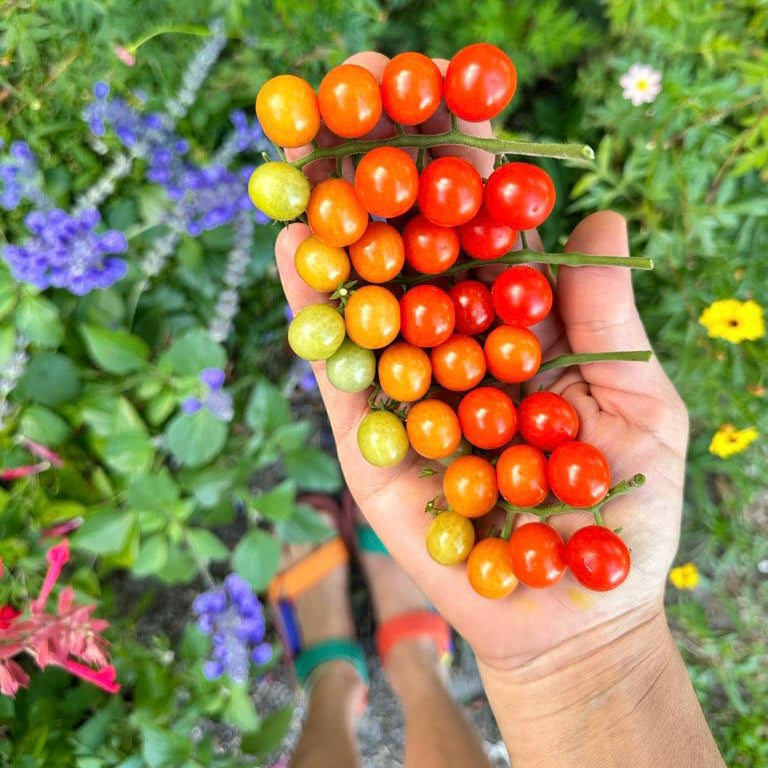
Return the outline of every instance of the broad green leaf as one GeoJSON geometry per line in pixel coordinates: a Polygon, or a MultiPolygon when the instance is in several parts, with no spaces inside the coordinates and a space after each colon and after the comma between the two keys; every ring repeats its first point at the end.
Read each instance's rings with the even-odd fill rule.
{"type": "Polygon", "coordinates": [[[258,433],[271,433],[277,428],[290,422],[291,418],[290,409],[286,398],[279,388],[263,378],[255,385],[250,397],[245,416],[248,426],[258,433]]]}
{"type": "Polygon", "coordinates": [[[235,550],[233,557],[233,564],[236,571],[251,584],[256,591],[260,591],[266,588],[277,571],[280,557],[280,547],[274,537],[259,529],[251,529],[240,541],[235,550]]]}
{"type": "Polygon", "coordinates": [[[85,505],[77,501],[62,499],[56,499],[58,500],[45,502],[40,521],[44,525],[51,525],[58,522],[68,520],[85,515],[86,509],[85,505]]]}
{"type": "Polygon", "coordinates": [[[192,549],[200,559],[210,561],[226,560],[230,555],[230,550],[220,539],[208,530],[201,528],[191,528],[186,531],[186,536],[189,544],[192,549]]]}
{"type": "Polygon", "coordinates": [[[48,347],[57,347],[64,338],[64,328],[55,305],[47,299],[24,292],[14,314],[14,319],[17,330],[21,333],[33,344],[48,347]]]}
{"type": "Polygon", "coordinates": [[[131,479],[126,490],[126,501],[128,505],[137,510],[156,510],[167,511],[168,507],[178,501],[180,497],[180,491],[167,469],[163,468],[160,472],[151,474],[141,474],[131,479]]]}
{"type": "Polygon", "coordinates": [[[229,699],[223,713],[223,717],[225,721],[230,722],[242,730],[251,731],[257,729],[260,723],[260,719],[250,698],[248,688],[234,685],[229,690],[229,699]]]}
{"type": "Polygon", "coordinates": [[[132,476],[141,473],[146,473],[151,466],[154,456],[154,447],[151,440],[145,433],[133,430],[117,434],[107,441],[104,451],[104,458],[113,470],[121,474],[132,476]]]}
{"type": "Polygon", "coordinates": [[[0,366],[4,366],[15,352],[17,344],[17,334],[15,328],[10,325],[6,325],[0,328],[0,366]]]}
{"type": "Polygon", "coordinates": [[[169,543],[166,563],[162,570],[156,573],[156,576],[166,583],[173,584],[189,582],[197,573],[198,569],[195,561],[191,554],[184,548],[179,545],[169,543]]]}
{"type": "Polygon", "coordinates": [[[255,512],[274,521],[284,520],[292,516],[295,508],[296,488],[296,481],[289,479],[284,481],[274,488],[270,490],[252,498],[249,505],[255,512]]]}
{"type": "Polygon", "coordinates": [[[287,476],[295,481],[300,488],[322,492],[336,492],[341,486],[342,479],[337,460],[321,450],[313,447],[307,447],[288,452],[284,456],[284,465],[287,476]]]}
{"type": "Polygon", "coordinates": [[[20,419],[19,430],[21,434],[32,440],[48,446],[56,446],[62,443],[70,434],[70,428],[66,421],[53,411],[41,405],[36,404],[25,408],[20,419]]]}
{"type": "Polygon", "coordinates": [[[134,512],[129,510],[117,510],[108,506],[90,514],[81,527],[71,538],[73,546],[97,554],[115,554],[123,550],[127,543],[136,521],[136,516],[134,512]]]}
{"type": "Polygon", "coordinates": [[[90,356],[99,367],[108,372],[118,374],[123,374],[138,370],[145,366],[149,354],[149,350],[145,342],[140,338],[123,330],[113,330],[93,325],[81,325],[81,331],[90,356]]]}
{"type": "Polygon", "coordinates": [[[292,720],[293,712],[293,706],[288,706],[273,713],[263,720],[261,727],[258,731],[243,733],[241,740],[241,750],[250,754],[264,755],[272,752],[279,748],[287,732],[292,720]]]}
{"type": "Polygon", "coordinates": [[[179,376],[194,376],[198,374],[205,368],[224,368],[227,361],[227,355],[225,349],[211,338],[207,331],[200,329],[196,329],[187,332],[172,344],[170,348],[159,358],[158,365],[167,367],[175,374],[179,376]]]}
{"type": "Polygon", "coordinates": [[[233,487],[236,477],[236,472],[230,469],[226,469],[216,466],[201,470],[185,470],[179,474],[179,479],[185,488],[192,493],[200,506],[207,508],[215,506],[220,500],[225,492],[233,487]]]}
{"type": "Polygon", "coordinates": [[[145,725],[142,729],[142,755],[149,768],[176,768],[191,755],[192,743],[186,735],[170,730],[165,730],[153,726],[145,725]]]}
{"type": "Polygon", "coordinates": [[[9,280],[0,281],[0,320],[4,318],[9,314],[16,304],[17,288],[13,281],[9,280]]]}
{"type": "Polygon", "coordinates": [[[293,422],[295,423],[284,424],[275,429],[272,438],[275,444],[284,451],[292,451],[307,445],[311,430],[311,424],[306,421],[293,422]]]}
{"type": "Polygon", "coordinates": [[[307,543],[323,541],[333,535],[334,531],[329,525],[317,512],[313,507],[299,503],[295,508],[294,514],[286,520],[275,523],[275,533],[281,541],[292,543],[307,543]]]}
{"type": "Polygon", "coordinates": [[[205,409],[191,415],[180,413],[170,423],[167,432],[168,446],[176,459],[189,466],[200,466],[209,462],[222,450],[226,442],[228,434],[228,424],[217,419],[205,409]]]}
{"type": "Polygon", "coordinates": [[[70,419],[76,423],[85,422],[99,437],[109,437],[114,434],[127,431],[146,431],[146,426],[133,406],[124,397],[114,397],[111,387],[100,386],[88,388],[75,408],[71,409],[70,419]]]}
{"type": "Polygon", "coordinates": [[[18,394],[26,399],[38,402],[45,405],[54,406],[74,400],[79,395],[81,387],[78,371],[70,359],[64,355],[52,352],[40,352],[32,358],[28,365],[25,373],[19,382],[17,389],[18,394]]]}
{"type": "Polygon", "coordinates": [[[168,555],[168,547],[167,540],[164,534],[156,534],[143,541],[140,547],[138,555],[133,565],[132,570],[135,575],[141,577],[157,574],[162,571],[166,563],[168,555]]]}

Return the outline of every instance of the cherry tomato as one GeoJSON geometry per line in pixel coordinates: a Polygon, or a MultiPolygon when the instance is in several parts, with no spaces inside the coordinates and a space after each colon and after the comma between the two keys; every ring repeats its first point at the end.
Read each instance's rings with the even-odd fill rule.
{"type": "Polygon", "coordinates": [[[486,363],[483,350],[479,343],[470,337],[463,335],[452,335],[446,341],[432,349],[431,354],[432,367],[435,380],[445,389],[459,392],[466,391],[476,386],[485,377],[486,363]]]}
{"type": "Polygon", "coordinates": [[[373,74],[363,67],[353,64],[342,64],[330,70],[322,80],[318,90],[318,101],[320,113],[327,127],[336,135],[346,138],[359,138],[370,132],[378,122],[382,112],[382,105],[380,89],[377,81],[373,74]]]}
{"type": "Polygon", "coordinates": [[[444,82],[444,94],[447,108],[460,118],[469,121],[478,122],[494,118],[507,106],[514,94],[517,82],[516,70],[512,62],[504,52],[495,46],[487,43],[476,43],[463,48],[453,56],[447,69],[444,82]]]}
{"type": "Polygon", "coordinates": [[[387,347],[380,356],[378,367],[379,383],[386,395],[395,400],[403,402],[412,402],[418,400],[425,395],[431,383],[432,369],[428,355],[423,349],[404,342],[398,342],[387,347]]]}
{"type": "Polygon", "coordinates": [[[386,346],[392,342],[400,331],[400,316],[398,301],[389,290],[380,286],[370,285],[359,288],[351,294],[346,306],[344,316],[347,334],[357,345],[369,349],[378,349],[386,346]]]}
{"type": "Polygon", "coordinates": [[[475,591],[482,596],[491,599],[499,599],[507,596],[517,587],[518,581],[510,565],[507,554],[507,542],[502,538],[490,537],[477,542],[470,553],[467,562],[467,574],[470,584],[475,591]]]}
{"type": "Polygon", "coordinates": [[[626,545],[618,535],[604,526],[590,525],[576,531],[568,542],[566,549],[567,562],[574,576],[581,584],[594,591],[608,591],[617,587],[625,580],[629,573],[631,561],[630,553],[626,545]]]}
{"type": "Polygon", "coordinates": [[[546,277],[534,268],[526,265],[515,265],[501,272],[495,280],[492,289],[493,304],[497,315],[507,324],[517,327],[527,327],[542,321],[550,312],[553,301],[552,289],[546,277]]]}
{"type": "Polygon", "coordinates": [[[455,313],[451,299],[446,292],[439,288],[429,285],[418,285],[407,291],[400,299],[401,319],[401,333],[408,342],[420,347],[434,347],[445,341],[453,332],[455,321],[455,313]]]}
{"type": "Polygon", "coordinates": [[[417,215],[408,221],[403,231],[403,238],[406,260],[413,269],[424,274],[438,274],[446,270],[456,262],[460,249],[458,232],[453,228],[441,226],[432,223],[422,215],[417,215]]]}
{"type": "Polygon", "coordinates": [[[411,446],[418,454],[429,459],[440,459],[451,455],[457,448],[461,440],[461,432],[456,414],[450,406],[440,400],[432,399],[424,399],[413,405],[408,414],[406,422],[406,428],[411,446]]]}
{"type": "Polygon", "coordinates": [[[350,262],[346,252],[342,249],[328,245],[313,235],[305,239],[296,250],[294,261],[297,272],[304,282],[315,290],[322,292],[333,292],[348,279],[350,272],[350,262]]]}
{"type": "Polygon", "coordinates": [[[384,283],[390,281],[399,274],[404,264],[405,257],[402,237],[396,229],[387,223],[372,220],[368,225],[362,237],[349,246],[349,255],[355,271],[361,279],[371,283],[384,283]]]}
{"type": "Polygon", "coordinates": [[[549,492],[549,485],[547,477],[547,461],[542,451],[527,445],[521,444],[507,447],[499,457],[496,465],[497,481],[500,493],[510,504],[520,507],[533,507],[543,503],[549,492]]]}
{"type": "Polygon", "coordinates": [[[498,499],[498,492],[495,469],[488,460],[474,455],[466,455],[455,460],[446,470],[443,480],[443,493],[451,509],[465,517],[474,518],[485,515],[494,508],[498,499]]]}
{"type": "Polygon", "coordinates": [[[540,367],[542,354],[539,340],[533,333],[526,328],[517,328],[506,325],[497,326],[488,336],[484,346],[485,355],[489,372],[497,380],[506,383],[517,383],[529,380],[536,374],[540,367]]]}
{"type": "Polygon", "coordinates": [[[508,557],[513,571],[521,583],[534,588],[542,588],[554,585],[562,578],[566,570],[566,546],[560,534],[550,526],[540,522],[533,522],[522,525],[513,532],[508,543],[508,557]]]}
{"type": "Polygon", "coordinates": [[[404,150],[387,146],[375,148],[363,155],[356,169],[354,180],[354,187],[360,201],[371,214],[385,218],[392,218],[402,215],[412,207],[418,197],[419,175],[414,161],[404,150]]]}
{"type": "Polygon", "coordinates": [[[530,230],[542,224],[550,214],[555,204],[556,194],[553,182],[547,173],[537,166],[528,163],[514,162],[501,166],[493,171],[486,184],[484,200],[488,212],[493,219],[516,230],[530,230]]]}
{"type": "Polygon", "coordinates": [[[475,543],[475,534],[474,527],[468,519],[452,511],[445,511],[437,515],[431,522],[426,535],[426,544],[428,553],[438,563],[449,566],[465,561],[475,543]]]}
{"type": "Polygon", "coordinates": [[[608,494],[611,479],[608,461],[600,450],[591,444],[579,441],[571,441],[558,446],[551,454],[548,463],[548,477],[551,489],[560,501],[575,507],[589,507],[601,501],[608,494]]]}
{"type": "Polygon", "coordinates": [[[357,440],[362,456],[372,465],[383,468],[396,466],[405,458],[409,449],[409,444],[405,428],[400,418],[392,412],[383,410],[370,411],[362,420],[357,430],[357,440]]]}
{"type": "Polygon", "coordinates": [[[467,222],[476,215],[482,203],[483,195],[483,184],[480,175],[474,166],[465,159],[453,155],[434,160],[425,167],[420,176],[419,183],[418,201],[421,212],[430,222],[447,227],[458,226],[467,222]]]}
{"type": "Polygon", "coordinates": [[[253,205],[271,218],[280,221],[289,221],[298,217],[306,210],[310,197],[310,185],[303,173],[289,164],[281,162],[267,162],[258,166],[249,178],[248,192],[253,205]]]}
{"type": "Polygon", "coordinates": [[[551,451],[560,445],[576,439],[579,429],[579,418],[573,406],[564,398],[557,394],[547,391],[540,391],[528,395],[521,401],[518,412],[520,432],[525,442],[538,448],[543,451],[551,451]]]}
{"type": "Polygon", "coordinates": [[[355,393],[367,389],[372,383],[376,374],[376,359],[374,354],[371,350],[362,348],[349,339],[345,339],[337,350],[326,362],[326,373],[330,382],[335,388],[348,393],[355,393]]]}
{"type": "Polygon", "coordinates": [[[255,107],[259,123],[266,136],[276,145],[291,148],[300,147],[311,142],[317,134],[320,126],[320,115],[316,94],[310,85],[300,77],[285,74],[274,77],[267,81],[258,92],[255,107]]]}
{"type": "Polygon", "coordinates": [[[320,182],[311,192],[307,209],[308,223],[314,234],[330,246],[345,247],[355,242],[364,234],[369,220],[367,212],[359,201],[351,184],[344,180],[334,178],[320,182]]]}
{"type": "Polygon", "coordinates": [[[513,229],[495,221],[483,207],[471,220],[459,228],[461,249],[471,257],[480,260],[490,260],[495,259],[512,250],[517,234],[513,229]]]}
{"type": "Polygon", "coordinates": [[[440,105],[442,97],[442,74],[434,61],[421,53],[407,52],[396,55],[386,66],[383,72],[381,82],[381,93],[384,110],[393,121],[405,125],[414,125],[424,122],[432,116],[440,105]]]}
{"type": "Polygon", "coordinates": [[[453,302],[455,311],[455,329],[457,333],[468,335],[476,335],[482,333],[490,327],[495,317],[490,290],[483,283],[473,280],[465,280],[457,283],[451,287],[449,294],[453,302]]]}
{"type": "Polygon", "coordinates": [[[467,393],[462,399],[458,408],[458,415],[463,434],[469,442],[481,449],[490,450],[500,448],[508,443],[516,432],[516,414],[513,402],[504,392],[494,387],[480,387],[467,393]]]}
{"type": "Polygon", "coordinates": [[[289,325],[288,334],[289,345],[296,355],[307,360],[324,360],[330,357],[340,346],[344,339],[345,333],[344,320],[336,309],[326,304],[317,304],[305,307],[297,313],[289,325]]]}

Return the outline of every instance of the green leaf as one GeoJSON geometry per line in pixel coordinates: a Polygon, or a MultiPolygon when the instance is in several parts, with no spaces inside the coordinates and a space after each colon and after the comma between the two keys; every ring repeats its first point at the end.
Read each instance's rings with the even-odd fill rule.
{"type": "Polygon", "coordinates": [[[285,520],[293,515],[295,509],[296,485],[295,480],[287,479],[274,488],[270,490],[252,498],[250,505],[257,513],[274,521],[285,520]]]}
{"type": "Polygon", "coordinates": [[[280,558],[280,548],[278,542],[269,534],[259,529],[252,529],[241,539],[234,552],[233,559],[233,564],[236,571],[251,584],[256,591],[260,591],[266,588],[277,571],[280,558]]]}
{"type": "Polygon", "coordinates": [[[192,743],[185,735],[169,730],[164,730],[151,726],[145,725],[142,729],[142,755],[149,768],[178,768],[181,762],[190,756],[192,748],[192,743]]]}
{"type": "Polygon", "coordinates": [[[177,376],[194,376],[198,374],[205,368],[224,368],[227,361],[227,355],[225,349],[211,338],[207,331],[199,328],[189,331],[171,345],[171,346],[160,358],[157,364],[168,367],[177,376]]]}
{"type": "Polygon", "coordinates": [[[229,699],[223,713],[223,719],[243,730],[254,730],[259,727],[260,721],[259,717],[251,700],[247,688],[233,685],[229,690],[229,699]]]}
{"type": "Polygon", "coordinates": [[[104,448],[104,459],[114,471],[129,476],[141,473],[145,473],[150,469],[154,456],[154,447],[150,438],[143,432],[133,430],[120,433],[109,439],[104,448]]]}
{"type": "Polygon", "coordinates": [[[199,505],[205,508],[213,507],[219,502],[223,494],[233,486],[236,478],[236,472],[230,469],[226,469],[216,466],[198,471],[192,471],[186,470],[179,475],[179,479],[187,490],[193,493],[199,505]]]}
{"type": "Polygon", "coordinates": [[[24,375],[19,382],[17,389],[18,394],[27,399],[51,406],[55,406],[73,400],[79,395],[81,387],[79,375],[75,366],[69,358],[61,354],[50,352],[40,352],[31,359],[24,375]]]}
{"type": "Polygon", "coordinates": [[[271,433],[277,428],[290,422],[291,418],[290,408],[285,397],[278,387],[263,378],[255,386],[250,397],[245,416],[246,422],[257,433],[271,433]]]}
{"type": "Polygon", "coordinates": [[[168,506],[175,504],[180,498],[180,491],[167,469],[163,468],[160,472],[153,474],[141,474],[131,479],[126,490],[126,503],[138,511],[153,510],[167,511],[168,506]]]}
{"type": "Polygon", "coordinates": [[[272,752],[279,748],[287,732],[292,720],[293,712],[293,706],[288,706],[268,716],[263,722],[259,731],[243,733],[241,740],[241,751],[251,754],[264,755],[272,752]]]}
{"type": "Polygon", "coordinates": [[[155,575],[167,584],[187,583],[197,574],[197,565],[194,559],[188,551],[180,546],[175,544],[169,544],[168,548],[167,559],[164,568],[155,575]]]}
{"type": "Polygon", "coordinates": [[[72,542],[75,547],[97,554],[115,554],[123,550],[127,543],[136,522],[136,514],[131,510],[120,511],[108,506],[90,514],[81,527],[72,537],[72,542]]]}
{"type": "Polygon", "coordinates": [[[145,366],[149,353],[148,347],[142,339],[123,330],[110,330],[106,328],[92,325],[82,325],[81,331],[90,356],[99,367],[108,372],[118,374],[123,374],[138,370],[145,366]]]}
{"type": "Polygon", "coordinates": [[[196,554],[198,558],[207,561],[215,561],[228,559],[230,555],[230,550],[220,539],[208,530],[201,528],[191,528],[186,531],[187,540],[191,548],[196,554]]]}
{"type": "Polygon", "coordinates": [[[0,328],[0,366],[4,366],[15,352],[17,344],[17,334],[15,328],[9,325],[0,328]]]}
{"type": "Polygon", "coordinates": [[[13,280],[3,280],[0,284],[0,320],[6,317],[14,307],[16,303],[16,299],[17,287],[13,280]]]}
{"type": "Polygon", "coordinates": [[[323,541],[333,535],[334,531],[329,525],[317,512],[314,508],[303,504],[297,504],[294,513],[289,519],[275,523],[275,533],[281,541],[292,543],[309,543],[323,541]]]}
{"type": "Polygon", "coordinates": [[[155,534],[142,542],[138,555],[133,565],[132,570],[136,576],[141,577],[157,574],[162,571],[166,563],[168,556],[168,545],[167,540],[164,534],[155,534]]]}
{"type": "Polygon", "coordinates": [[[286,453],[284,457],[285,470],[288,477],[294,479],[299,487],[309,490],[331,493],[337,491],[341,486],[342,479],[337,460],[321,450],[313,447],[305,447],[286,453]]]}
{"type": "Polygon", "coordinates": [[[70,433],[70,428],[67,422],[53,411],[41,405],[32,405],[24,409],[20,421],[19,430],[21,434],[34,441],[50,446],[56,446],[62,443],[70,433]]]}
{"type": "Polygon", "coordinates": [[[311,430],[311,424],[306,421],[300,421],[279,426],[274,432],[272,438],[277,446],[284,451],[292,451],[307,445],[311,430]]]}
{"type": "Polygon", "coordinates": [[[21,333],[33,344],[48,347],[57,347],[64,338],[64,328],[55,305],[43,297],[24,292],[14,314],[14,319],[17,330],[21,333]]]}
{"type": "Polygon", "coordinates": [[[219,420],[206,410],[203,409],[191,415],[180,413],[169,424],[167,432],[168,446],[176,459],[189,466],[200,466],[209,462],[222,450],[226,442],[228,434],[228,424],[219,420]]]}

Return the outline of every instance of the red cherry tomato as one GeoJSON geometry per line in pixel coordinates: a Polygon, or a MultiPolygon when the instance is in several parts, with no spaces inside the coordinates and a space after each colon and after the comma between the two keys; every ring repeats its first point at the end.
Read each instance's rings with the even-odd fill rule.
{"type": "Polygon", "coordinates": [[[326,125],[334,134],[346,138],[357,138],[363,136],[372,130],[380,118],[382,111],[381,93],[377,80],[371,72],[361,66],[353,64],[342,64],[330,70],[322,80],[318,90],[318,101],[320,113],[326,125]]]}
{"type": "Polygon", "coordinates": [[[395,228],[386,223],[378,221],[370,221],[362,236],[349,246],[349,255],[352,265],[360,278],[365,281],[372,283],[384,283],[390,281],[399,274],[404,264],[404,249],[401,235],[395,228]]]}
{"type": "Polygon", "coordinates": [[[521,401],[518,411],[520,433],[525,441],[543,451],[551,451],[563,443],[575,440],[579,429],[579,418],[573,406],[564,398],[557,394],[547,391],[540,391],[528,395],[521,401]]]}
{"type": "Polygon", "coordinates": [[[420,455],[429,459],[442,459],[451,455],[457,448],[461,440],[461,430],[455,413],[451,407],[442,401],[433,399],[426,399],[418,402],[409,411],[406,422],[406,428],[411,447],[420,455]]]}
{"type": "Polygon", "coordinates": [[[484,377],[486,370],[486,363],[483,350],[479,343],[469,336],[461,335],[453,335],[446,341],[432,349],[431,356],[432,369],[435,380],[444,388],[451,391],[466,391],[477,385],[484,377]]]}
{"type": "Polygon", "coordinates": [[[418,285],[408,290],[400,299],[401,319],[401,333],[408,342],[418,347],[434,347],[447,340],[453,332],[455,321],[455,312],[450,296],[443,290],[431,285],[418,285]]]}
{"type": "Polygon", "coordinates": [[[492,464],[486,459],[472,455],[459,457],[449,465],[443,478],[443,493],[451,509],[464,517],[471,518],[479,517],[488,513],[495,507],[498,497],[498,493],[495,470],[492,464]]]}
{"type": "Polygon", "coordinates": [[[547,477],[547,460],[542,452],[528,445],[521,444],[511,446],[504,450],[496,463],[497,481],[500,492],[510,504],[520,507],[533,507],[544,502],[549,492],[549,485],[547,477]]]}
{"type": "Polygon", "coordinates": [[[619,586],[629,574],[631,559],[627,546],[619,536],[605,526],[591,525],[577,530],[568,542],[566,550],[567,562],[574,576],[581,584],[594,591],[609,591],[619,586]]]}
{"type": "Polygon", "coordinates": [[[488,369],[492,376],[499,381],[506,383],[517,383],[529,380],[538,372],[541,362],[541,348],[538,337],[526,328],[517,328],[506,325],[501,325],[494,329],[487,337],[484,348],[488,369]]]}
{"type": "Polygon", "coordinates": [[[566,504],[576,507],[589,507],[601,501],[608,493],[611,481],[609,464],[602,452],[593,445],[578,441],[572,441],[556,447],[548,460],[548,477],[551,489],[558,499],[566,504]]]}
{"type": "Polygon", "coordinates": [[[431,222],[445,227],[458,226],[471,220],[477,213],[482,203],[483,195],[483,184],[479,173],[474,166],[462,158],[453,156],[439,158],[429,163],[422,172],[419,181],[418,201],[421,212],[431,222]]]}
{"type": "Polygon", "coordinates": [[[511,60],[502,50],[488,43],[477,43],[468,46],[457,52],[451,60],[447,69],[444,82],[444,94],[447,108],[461,119],[478,122],[496,117],[507,105],[514,94],[517,82],[516,70],[511,60]]]}
{"type": "Polygon", "coordinates": [[[527,327],[542,321],[550,312],[553,301],[552,289],[546,277],[531,266],[524,265],[515,265],[500,273],[495,280],[492,289],[494,307],[497,315],[509,325],[517,327],[527,327]]]}
{"type": "Polygon", "coordinates": [[[475,591],[482,596],[491,599],[500,599],[510,594],[516,587],[519,582],[511,567],[507,554],[507,542],[500,538],[491,537],[477,542],[470,553],[467,562],[467,574],[470,584],[475,591]]]}
{"type": "Polygon", "coordinates": [[[516,230],[530,230],[542,224],[550,214],[554,207],[556,196],[554,185],[548,174],[540,168],[529,163],[513,162],[499,167],[491,174],[486,185],[484,201],[486,209],[493,219],[516,230]]]}
{"type": "Polygon", "coordinates": [[[415,270],[424,274],[440,274],[456,262],[460,251],[459,236],[455,229],[434,224],[422,215],[417,215],[408,221],[403,231],[403,239],[406,261],[415,270]]]}
{"type": "Polygon", "coordinates": [[[432,116],[440,105],[442,97],[442,74],[433,60],[420,53],[406,52],[397,55],[389,61],[383,72],[381,80],[381,93],[384,110],[393,121],[405,125],[414,125],[424,122],[432,116]]]}
{"type": "Polygon", "coordinates": [[[311,191],[307,212],[308,223],[314,234],[321,240],[329,245],[337,247],[345,247],[358,240],[365,233],[369,220],[368,213],[359,201],[352,185],[342,179],[331,178],[321,182],[311,191]]]}
{"type": "Polygon", "coordinates": [[[457,283],[451,287],[449,293],[454,305],[456,320],[456,332],[468,335],[476,335],[482,333],[490,327],[495,317],[490,290],[483,283],[473,280],[465,280],[457,283]]]}
{"type": "Polygon", "coordinates": [[[384,218],[393,218],[401,215],[412,207],[417,198],[419,181],[418,171],[412,158],[404,150],[392,147],[378,147],[364,154],[355,170],[354,187],[360,201],[369,213],[384,218]]]}
{"type": "Polygon", "coordinates": [[[474,259],[485,260],[495,259],[513,249],[517,234],[513,229],[492,219],[485,208],[481,208],[475,217],[459,228],[460,241],[462,250],[474,259]]]}
{"type": "Polygon", "coordinates": [[[542,588],[552,586],[562,578],[566,570],[566,546],[560,534],[550,526],[540,522],[533,522],[522,525],[513,532],[508,543],[508,557],[513,571],[521,583],[534,588],[542,588]]]}
{"type": "Polygon", "coordinates": [[[516,432],[516,414],[513,402],[504,392],[494,387],[480,387],[467,393],[462,399],[458,408],[458,415],[463,434],[469,442],[479,448],[489,450],[500,448],[508,443],[516,432]]]}

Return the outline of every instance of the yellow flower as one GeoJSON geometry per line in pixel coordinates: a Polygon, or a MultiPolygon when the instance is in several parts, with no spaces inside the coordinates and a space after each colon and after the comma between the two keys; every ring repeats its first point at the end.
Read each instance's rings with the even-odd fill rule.
{"type": "Polygon", "coordinates": [[[704,310],[699,317],[699,322],[707,328],[709,337],[716,338],[723,338],[732,343],[737,344],[745,340],[755,340],[761,338],[765,335],[765,327],[763,315],[763,307],[754,300],[742,301],[735,299],[717,300],[704,310]]]}
{"type": "Polygon", "coordinates": [[[753,427],[737,430],[733,425],[725,424],[716,432],[712,438],[709,448],[709,452],[721,458],[727,458],[735,454],[743,452],[750,444],[756,440],[759,434],[757,430],[753,427]]]}
{"type": "Polygon", "coordinates": [[[692,590],[696,588],[699,582],[699,573],[695,563],[689,562],[685,564],[671,569],[669,576],[670,580],[675,587],[680,590],[687,589],[692,590]]]}

